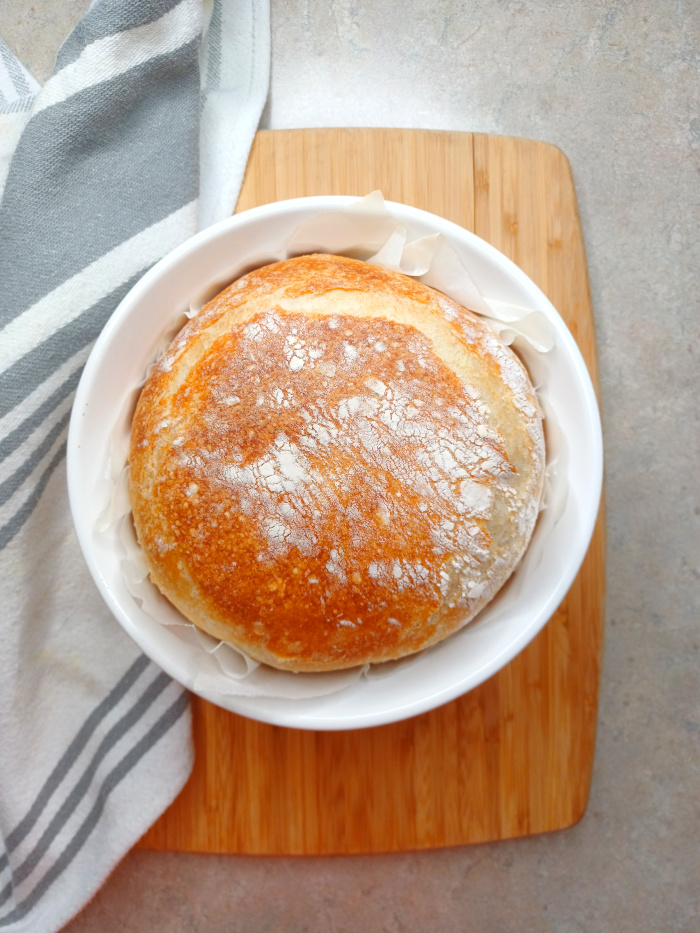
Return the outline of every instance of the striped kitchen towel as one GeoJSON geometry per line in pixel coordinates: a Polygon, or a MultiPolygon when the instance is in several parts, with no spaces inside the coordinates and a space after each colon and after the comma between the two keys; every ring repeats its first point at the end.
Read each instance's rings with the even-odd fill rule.
{"type": "Polygon", "coordinates": [[[65,473],[66,432],[74,390],[93,342],[118,302],[153,263],[199,228],[232,213],[267,91],[269,64],[269,0],[168,0],[96,0],[60,50],[54,75],[41,89],[0,41],[0,606],[0,931],[57,931],[83,906],[122,857],[178,793],[190,773],[192,752],[187,694],[141,654],[106,609],[86,569],[70,522],[65,473]]]}

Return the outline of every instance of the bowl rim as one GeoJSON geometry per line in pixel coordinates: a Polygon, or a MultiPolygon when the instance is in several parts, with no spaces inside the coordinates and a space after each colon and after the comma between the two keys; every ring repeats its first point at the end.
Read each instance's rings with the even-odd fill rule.
{"type": "Polygon", "coordinates": [[[319,700],[290,700],[240,696],[223,697],[194,688],[194,681],[178,656],[158,654],[113,592],[91,543],[92,527],[83,517],[79,451],[82,413],[89,402],[92,387],[116,331],[131,308],[183,258],[203,248],[235,228],[253,221],[297,212],[300,208],[322,212],[357,204],[363,198],[349,195],[324,195],[276,201],[237,213],[191,236],[148,269],[117,305],[92,347],[77,388],[70,418],[67,446],[67,473],[70,508],[79,543],[89,571],[110,611],[143,652],[178,682],[206,700],[252,719],[270,724],[304,729],[330,731],[372,727],[397,722],[431,710],[465,694],[491,677],[521,652],[545,626],[569,590],[587,554],[599,512],[603,480],[603,436],[597,397],[586,363],[568,327],[544,293],[511,259],[474,233],[438,215],[398,202],[384,200],[386,210],[424,223],[438,232],[465,242],[495,262],[523,287],[552,321],[572,363],[588,423],[595,474],[591,476],[590,506],[583,517],[579,545],[571,554],[557,584],[530,619],[504,647],[466,677],[451,681],[438,689],[379,711],[325,717],[314,710],[319,700]]]}

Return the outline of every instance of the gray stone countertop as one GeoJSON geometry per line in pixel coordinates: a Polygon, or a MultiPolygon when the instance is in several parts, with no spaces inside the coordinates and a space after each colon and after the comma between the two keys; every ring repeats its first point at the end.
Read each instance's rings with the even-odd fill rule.
{"type": "MultiPolygon", "coordinates": [[[[128,855],[93,901],[66,929],[71,933],[228,931],[299,933],[374,931],[504,931],[698,933],[700,927],[700,462],[697,395],[700,381],[700,7],[697,0],[451,0],[362,3],[355,0],[272,0],[272,80],[263,127],[388,126],[487,132],[541,139],[562,147],[573,168],[584,229],[599,343],[605,440],[608,525],[606,638],[594,779],[589,806],[582,823],[565,832],[502,843],[388,856],[295,859],[199,856],[134,852],[128,855]]],[[[89,4],[84,0],[36,0],[31,6],[1,0],[0,33],[40,82],[49,77],[58,47],[89,4]]]]}

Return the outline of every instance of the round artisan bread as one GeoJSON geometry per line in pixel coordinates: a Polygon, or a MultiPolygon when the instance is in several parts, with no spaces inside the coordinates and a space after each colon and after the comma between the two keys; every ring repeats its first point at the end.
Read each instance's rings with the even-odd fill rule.
{"type": "Polygon", "coordinates": [[[147,379],[134,417],[130,453],[130,493],[136,530],[155,585],[194,624],[264,663],[291,671],[324,671],[399,658],[433,645],[471,620],[507,580],[527,547],[538,513],[545,469],[541,412],[524,366],[479,318],[436,291],[408,277],[359,261],[334,255],[309,255],[265,266],[236,280],[186,324],[147,379]]]}

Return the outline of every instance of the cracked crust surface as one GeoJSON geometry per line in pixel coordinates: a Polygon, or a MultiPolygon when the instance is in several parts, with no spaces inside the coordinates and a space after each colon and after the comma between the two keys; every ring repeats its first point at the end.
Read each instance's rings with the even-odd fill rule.
{"type": "Polygon", "coordinates": [[[300,671],[330,670],[404,657],[441,640],[473,618],[511,575],[529,541],[538,512],[544,473],[544,447],[541,414],[524,366],[477,316],[409,277],[344,257],[313,254],[255,269],[224,290],[182,329],[148,378],[134,416],[130,454],[130,491],[135,527],[155,585],[192,622],[216,637],[235,644],[253,658],[279,668],[300,671]]]}

